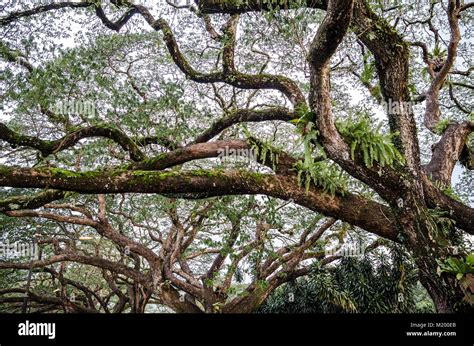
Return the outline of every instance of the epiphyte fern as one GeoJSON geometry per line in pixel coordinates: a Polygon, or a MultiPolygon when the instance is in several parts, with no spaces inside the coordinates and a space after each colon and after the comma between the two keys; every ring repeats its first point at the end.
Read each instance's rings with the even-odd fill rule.
{"type": "Polygon", "coordinates": [[[337,127],[342,136],[350,143],[351,159],[355,159],[356,153],[360,153],[366,166],[370,168],[376,163],[382,167],[387,166],[392,167],[397,163],[403,165],[405,161],[404,157],[396,148],[391,139],[399,134],[397,133],[385,134],[380,132],[382,124],[374,126],[368,117],[363,117],[357,121],[350,117],[346,120],[337,122],[337,127]]]}
{"type": "Polygon", "coordinates": [[[307,192],[310,186],[311,182],[320,187],[326,192],[333,195],[337,192],[344,194],[347,189],[347,181],[342,172],[333,165],[324,161],[317,161],[309,165],[305,166],[303,161],[298,161],[296,165],[298,181],[299,185],[304,185],[307,192]]]}
{"type": "Polygon", "coordinates": [[[305,186],[306,191],[308,191],[312,181],[317,186],[323,188],[324,191],[333,195],[337,192],[343,194],[347,189],[347,180],[342,171],[337,168],[336,165],[328,163],[325,159],[326,157],[324,150],[318,143],[318,131],[314,129],[314,122],[308,122],[305,126],[305,131],[302,137],[302,141],[304,149],[304,155],[303,160],[299,160],[296,164],[298,183],[305,186]],[[316,148],[320,155],[320,159],[316,160],[313,155],[316,148]]]}
{"type": "Polygon", "coordinates": [[[246,127],[243,127],[243,132],[248,142],[251,146],[251,150],[255,153],[257,157],[261,162],[266,163],[268,158],[273,170],[275,170],[278,163],[280,149],[276,148],[269,143],[264,141],[259,140],[252,136],[252,135],[246,127]]]}

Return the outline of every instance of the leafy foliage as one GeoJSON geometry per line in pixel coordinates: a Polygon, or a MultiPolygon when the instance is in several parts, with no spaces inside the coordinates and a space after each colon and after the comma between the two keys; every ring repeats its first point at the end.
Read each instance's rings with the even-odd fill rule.
{"type": "Polygon", "coordinates": [[[444,245],[448,245],[448,240],[455,240],[455,222],[450,218],[448,213],[444,211],[437,209],[428,209],[427,214],[426,213],[428,224],[431,230],[437,241],[444,245]]]}
{"type": "Polygon", "coordinates": [[[305,106],[301,106],[296,110],[298,118],[290,121],[296,125],[298,130],[301,134],[301,141],[303,145],[304,155],[304,159],[298,161],[295,167],[298,173],[298,183],[305,186],[307,192],[311,183],[321,187],[324,191],[333,195],[337,192],[343,194],[347,191],[348,179],[338,167],[337,165],[327,162],[325,153],[323,148],[318,142],[318,138],[319,132],[315,129],[315,125],[313,121],[315,115],[305,106]],[[318,155],[317,159],[313,156],[316,152],[318,155]]]}
{"type": "Polygon", "coordinates": [[[351,312],[374,313],[402,312],[408,313],[419,312],[433,312],[433,304],[417,281],[415,267],[407,261],[406,255],[396,248],[388,255],[379,255],[371,259],[368,255],[362,258],[346,257],[342,259],[340,264],[334,267],[326,269],[316,269],[310,276],[282,286],[270,296],[260,308],[259,312],[270,313],[343,313],[351,312]]]}
{"type": "Polygon", "coordinates": [[[442,183],[443,182],[437,181],[433,181],[433,184],[438,188],[446,195],[458,201],[462,202],[461,197],[455,192],[451,186],[447,186],[442,183]]]}
{"type": "Polygon", "coordinates": [[[441,119],[436,125],[434,130],[436,134],[441,135],[446,130],[450,123],[451,122],[450,119],[441,119]]]}
{"type": "Polygon", "coordinates": [[[344,195],[345,191],[347,191],[347,180],[342,171],[338,169],[336,165],[322,161],[313,162],[310,164],[300,161],[295,165],[298,172],[298,183],[305,186],[307,192],[312,182],[317,186],[321,187],[323,190],[331,195],[335,195],[337,193],[344,195]]]}
{"type": "MultiPolygon", "coordinates": [[[[0,107],[3,119],[15,131],[47,140],[54,140],[88,126],[109,126],[122,131],[133,140],[148,138],[152,143],[141,147],[148,157],[158,157],[164,152],[184,147],[235,109],[257,110],[272,106],[286,106],[287,101],[278,92],[241,88],[229,83],[196,83],[177,67],[162,40],[162,34],[150,29],[143,19],[134,18],[118,33],[111,34],[89,8],[86,12],[71,10],[39,14],[5,27],[0,45],[2,61],[10,53],[14,59],[29,61],[35,69],[31,73],[20,64],[5,61],[0,68],[0,107]],[[77,111],[77,104],[94,104],[94,113],[77,111]],[[64,41],[75,45],[64,50],[64,41]]],[[[107,216],[119,233],[159,253],[164,247],[152,238],[159,236],[180,241],[179,236],[172,236],[178,220],[185,223],[186,234],[191,232],[197,219],[204,220],[186,251],[180,255],[181,262],[189,255],[191,271],[199,274],[207,271],[217,255],[228,256],[221,271],[204,280],[207,287],[221,289],[226,270],[233,275],[229,296],[251,294],[245,290],[252,279],[261,293],[269,285],[258,276],[258,264],[276,255],[280,246],[294,248],[306,226],[316,216],[314,211],[267,196],[228,196],[201,200],[201,194],[190,193],[162,195],[132,194],[108,196],[107,216]],[[259,225],[267,231],[256,234],[259,225]],[[182,197],[200,199],[183,202],[182,197]]],[[[414,278],[410,260],[394,252],[387,256],[343,259],[327,269],[316,268],[311,276],[283,286],[266,302],[267,310],[310,312],[361,312],[416,311],[433,311],[431,302],[414,278]],[[294,293],[297,300],[288,305],[285,293],[294,293]],[[272,298],[277,307],[267,307],[272,298]],[[405,300],[397,301],[401,292],[405,300]]],[[[290,10],[278,1],[266,0],[267,11],[241,16],[236,43],[237,70],[250,76],[258,74],[275,77],[290,76],[304,94],[310,91],[308,49],[325,12],[307,8],[305,0],[287,1],[290,10]]],[[[313,183],[331,195],[348,190],[349,175],[327,158],[318,140],[319,134],[314,124],[314,114],[305,106],[296,109],[298,118],[290,122],[297,126],[303,142],[297,142],[290,124],[278,121],[251,123],[255,137],[247,136],[259,159],[275,169],[280,148],[302,159],[295,165],[299,183],[308,189],[313,183]],[[304,156],[298,148],[301,143],[304,148],[304,156]],[[261,140],[271,135],[272,141],[261,140]]],[[[383,83],[378,83],[376,64],[373,57],[354,35],[348,35],[340,47],[344,58],[331,67],[331,101],[335,114],[355,113],[381,98],[383,83]],[[354,105],[352,96],[368,92],[375,98],[363,97],[354,105]]],[[[83,139],[78,145],[41,160],[32,149],[14,150],[0,142],[2,162],[15,167],[66,167],[74,171],[105,170],[130,163],[127,155],[108,138],[83,139]]],[[[79,241],[75,250],[84,255],[97,255],[149,273],[148,261],[135,262],[135,257],[124,255],[123,247],[101,236],[91,228],[39,219],[14,219],[1,214],[2,240],[28,242],[36,232],[56,238],[78,239],[86,235],[94,236],[94,241],[79,241]]],[[[201,17],[190,11],[149,3],[154,16],[169,21],[182,55],[200,76],[220,71],[223,49],[231,37],[225,34],[220,41],[208,36],[201,17]]],[[[350,144],[352,158],[357,158],[367,166],[395,166],[405,161],[392,143],[395,134],[385,134],[367,116],[337,123],[340,132],[350,144]]],[[[366,3],[390,23],[397,21],[399,30],[412,40],[432,43],[431,30],[413,30],[416,26],[406,24],[429,10],[430,2],[396,3],[397,11],[385,11],[384,1],[377,0],[366,3]]],[[[72,262],[63,273],[65,278],[80,282],[102,295],[114,306],[117,298],[102,270],[72,262]]],[[[456,228],[452,219],[443,210],[431,209],[426,216],[441,247],[455,244],[456,228]]],[[[413,54],[410,64],[409,90],[415,99],[426,89],[429,75],[422,77],[419,72],[426,71],[421,56],[413,54]]],[[[472,88],[461,86],[471,84],[468,73],[448,77],[456,96],[465,109],[472,109],[472,88]]],[[[442,87],[443,120],[438,123],[438,132],[443,133],[451,121],[461,121],[468,112],[459,113],[442,87]]],[[[63,283],[36,272],[31,290],[54,296],[63,283]]],[[[0,272],[0,288],[24,287],[25,271],[4,271],[0,272]]],[[[97,210],[96,196],[67,193],[66,202],[89,209],[95,217],[97,210]]],[[[465,268],[473,263],[470,256],[467,260],[454,258],[443,268],[456,274],[464,273],[463,280],[472,275],[465,268]]],[[[465,170],[456,192],[465,200],[472,199],[472,171],[465,170]]],[[[174,166],[173,171],[214,168],[212,159],[202,159],[174,166]]],[[[374,201],[380,198],[369,185],[350,179],[351,193],[362,193],[374,201]]],[[[431,137],[420,127],[419,139],[423,161],[429,160],[431,137]]],[[[458,49],[458,59],[468,66],[472,65],[471,42],[466,40],[458,49]]],[[[366,34],[373,41],[379,34],[396,30],[375,21],[366,34]]],[[[110,19],[123,16],[123,7],[101,2],[110,19]]],[[[446,11],[440,2],[433,2],[433,24],[441,23],[446,11]]],[[[234,139],[240,135],[235,124],[219,133],[219,139],[234,139]]],[[[444,43],[436,44],[430,57],[442,62],[446,55],[444,43]]],[[[214,14],[210,24],[220,33],[228,16],[214,14]]],[[[31,7],[27,2],[8,1],[5,13],[31,7]]],[[[120,293],[129,294],[130,283],[120,277],[115,281],[120,293]]],[[[0,195],[28,194],[32,190],[3,188],[0,195]]],[[[351,225],[344,223],[335,236],[342,242],[351,225]]],[[[43,258],[53,255],[53,245],[44,245],[43,258]]],[[[447,196],[457,197],[449,186],[438,186],[447,196]]],[[[324,251],[327,243],[319,241],[310,251],[324,251]]],[[[68,210],[52,210],[63,216],[76,215],[68,210]]],[[[471,134],[468,149],[472,155],[474,138],[471,134]]],[[[220,303],[213,303],[215,312],[221,310],[220,303]]],[[[68,293],[76,289],[68,285],[64,291],[68,293]]],[[[235,4],[244,5],[245,0],[237,0],[235,4]]],[[[461,32],[470,35],[465,25],[461,32]]]]}
{"type": "Polygon", "coordinates": [[[370,83],[373,79],[375,75],[375,63],[374,61],[368,62],[366,56],[364,56],[364,63],[363,70],[361,74],[360,78],[363,83],[370,83]]]}
{"type": "Polygon", "coordinates": [[[246,127],[243,127],[243,131],[245,136],[247,140],[251,145],[251,149],[255,152],[257,156],[262,162],[266,162],[268,158],[274,171],[278,162],[278,154],[279,150],[266,141],[257,140],[255,137],[253,137],[246,127]]]}
{"type": "Polygon", "coordinates": [[[450,257],[443,261],[438,261],[441,272],[445,272],[452,273],[456,274],[456,279],[460,280],[467,274],[474,274],[474,253],[470,253],[472,254],[467,255],[465,259],[461,258],[450,257]]]}

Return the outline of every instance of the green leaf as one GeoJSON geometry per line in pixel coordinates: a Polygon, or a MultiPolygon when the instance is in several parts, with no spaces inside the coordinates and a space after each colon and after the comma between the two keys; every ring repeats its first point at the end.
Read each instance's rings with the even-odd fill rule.
{"type": "Polygon", "coordinates": [[[466,258],[466,263],[470,265],[470,266],[474,266],[474,253],[469,254],[466,258]]]}

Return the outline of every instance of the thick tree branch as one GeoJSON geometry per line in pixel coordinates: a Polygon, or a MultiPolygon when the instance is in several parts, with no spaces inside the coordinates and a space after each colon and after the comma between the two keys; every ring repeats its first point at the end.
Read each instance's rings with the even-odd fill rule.
{"type": "MultiPolygon", "coordinates": [[[[250,0],[243,2],[236,2],[220,0],[205,0],[203,1],[199,1],[199,10],[203,13],[224,13],[235,14],[244,13],[252,11],[268,11],[274,8],[275,4],[279,4],[281,8],[290,8],[291,6],[290,1],[278,1],[274,0],[270,1],[250,0]]],[[[305,1],[305,5],[312,8],[326,9],[326,1],[318,0],[309,0],[305,1]]]]}
{"type": "Polygon", "coordinates": [[[212,83],[223,82],[238,88],[247,89],[274,89],[281,92],[295,105],[301,104],[305,103],[305,98],[296,83],[287,77],[264,74],[251,75],[235,71],[225,71],[206,74],[195,70],[180,51],[178,44],[168,23],[163,18],[155,19],[145,6],[138,5],[133,5],[137,10],[151,26],[154,30],[163,32],[163,38],[170,54],[173,60],[180,70],[190,79],[198,83],[212,83]]]}
{"type": "Polygon", "coordinates": [[[42,260],[37,260],[30,263],[8,262],[0,262],[0,269],[20,269],[29,270],[31,265],[32,268],[40,268],[48,266],[55,263],[68,261],[80,263],[100,268],[102,268],[121,274],[145,285],[149,285],[150,283],[149,278],[145,275],[138,271],[128,267],[120,263],[113,262],[99,257],[94,257],[86,256],[70,252],[54,255],[49,258],[42,260]]]}
{"type": "Polygon", "coordinates": [[[63,2],[57,2],[46,5],[40,6],[27,10],[11,13],[5,17],[0,18],[0,26],[4,26],[8,24],[21,18],[27,17],[38,14],[50,11],[55,10],[66,8],[83,8],[88,7],[93,5],[93,2],[86,1],[78,2],[65,1],[63,2]]]}
{"type": "Polygon", "coordinates": [[[273,107],[268,109],[256,110],[251,110],[241,109],[232,111],[226,116],[220,119],[214,123],[194,140],[193,143],[198,143],[207,142],[225,129],[235,124],[246,122],[256,122],[280,120],[283,121],[289,121],[296,118],[296,114],[283,107],[273,107]]]}
{"type": "Polygon", "coordinates": [[[67,191],[51,190],[45,190],[45,191],[35,194],[30,195],[14,196],[6,198],[0,201],[0,212],[4,212],[13,210],[28,209],[35,209],[43,206],[48,203],[65,198],[67,191]]]}
{"type": "Polygon", "coordinates": [[[124,193],[128,192],[169,194],[178,193],[199,194],[200,197],[208,196],[251,194],[263,194],[287,200],[292,199],[297,203],[310,209],[335,218],[343,220],[386,238],[397,241],[397,233],[395,229],[395,222],[389,208],[380,204],[349,193],[342,196],[337,195],[331,196],[323,192],[321,188],[313,187],[308,191],[298,185],[297,179],[292,176],[267,175],[241,171],[154,172],[118,170],[105,172],[89,172],[79,173],[57,169],[33,169],[8,167],[2,166],[0,170],[0,186],[32,188],[51,188],[61,190],[75,191],[86,194],[111,193],[124,193]]]}
{"type": "Polygon", "coordinates": [[[110,21],[107,17],[102,8],[99,4],[96,7],[96,13],[97,15],[101,20],[104,25],[110,29],[118,32],[134,15],[138,12],[136,8],[131,8],[125,13],[115,22],[110,21]]]}
{"type": "Polygon", "coordinates": [[[315,114],[315,122],[321,136],[323,145],[333,158],[337,156],[341,159],[349,159],[349,149],[338,132],[336,128],[332,114],[332,110],[330,92],[330,59],[345,35],[349,27],[352,15],[353,1],[342,1],[332,0],[329,3],[326,15],[315,36],[311,45],[308,59],[311,65],[311,87],[309,100],[311,109],[315,114]]]}
{"type": "Polygon", "coordinates": [[[449,218],[453,219],[456,223],[456,227],[457,227],[474,236],[474,209],[448,196],[441,191],[425,176],[423,178],[423,187],[426,195],[427,203],[431,208],[439,208],[445,211],[449,214],[449,218]]]}
{"type": "MultiPolygon", "coordinates": [[[[365,45],[371,50],[375,58],[383,96],[386,101],[397,102],[401,104],[407,104],[410,99],[408,88],[408,47],[399,34],[393,30],[385,20],[377,16],[363,0],[354,0],[353,18],[351,23],[351,27],[365,45]]],[[[400,135],[395,140],[396,144],[407,159],[408,167],[418,173],[420,165],[416,126],[412,111],[406,107],[401,107],[400,111],[388,115],[392,133],[399,131],[400,135]]],[[[264,2],[257,0],[251,0],[240,3],[220,0],[201,0],[198,5],[202,13],[226,13],[233,14],[254,11],[267,11],[271,9],[272,2],[264,2]]],[[[304,3],[307,7],[327,10],[329,4],[325,1],[309,0],[304,3]]],[[[288,1],[279,2],[280,7],[291,7],[288,1]]],[[[344,29],[342,25],[336,29],[344,29]]]]}
{"type": "Polygon", "coordinates": [[[459,20],[458,16],[459,12],[458,1],[454,0],[449,0],[447,13],[451,36],[449,44],[447,57],[440,71],[436,73],[426,94],[426,106],[424,118],[424,123],[426,127],[432,131],[434,131],[436,126],[440,119],[439,98],[439,93],[444,83],[447,76],[454,64],[456,58],[458,45],[460,41],[461,37],[459,26],[459,20]]]}
{"type": "Polygon", "coordinates": [[[442,183],[446,186],[450,186],[452,174],[455,164],[459,159],[464,148],[468,137],[474,130],[474,123],[467,121],[459,124],[450,124],[444,132],[439,142],[434,145],[431,160],[425,168],[427,174],[434,180],[440,181],[442,183]]]}
{"type": "Polygon", "coordinates": [[[63,150],[70,148],[79,142],[81,139],[93,137],[103,137],[111,139],[121,146],[125,151],[129,152],[131,159],[135,161],[141,161],[146,157],[134,141],[119,129],[107,126],[93,126],[81,129],[68,134],[60,139],[52,141],[50,140],[42,140],[36,137],[18,134],[10,129],[4,124],[0,122],[0,139],[5,141],[14,147],[17,146],[26,146],[40,151],[43,157],[45,157],[63,150]]]}
{"type": "Polygon", "coordinates": [[[243,159],[254,160],[272,169],[278,173],[290,174],[297,160],[282,151],[276,151],[271,154],[278,156],[278,160],[272,160],[269,154],[263,161],[261,156],[257,155],[254,145],[261,147],[261,145],[257,140],[253,139],[253,144],[243,140],[230,140],[193,144],[187,146],[167,153],[164,153],[157,157],[145,161],[132,164],[127,166],[129,170],[152,171],[162,170],[194,160],[209,158],[218,157],[222,160],[226,160],[233,157],[243,159]]]}

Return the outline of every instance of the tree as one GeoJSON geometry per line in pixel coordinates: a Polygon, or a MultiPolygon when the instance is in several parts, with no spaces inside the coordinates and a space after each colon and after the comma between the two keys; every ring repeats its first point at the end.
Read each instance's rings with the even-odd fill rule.
{"type": "Polygon", "coordinates": [[[406,258],[397,248],[391,250],[390,257],[383,253],[376,255],[365,256],[361,258],[347,257],[342,259],[340,265],[327,269],[318,269],[311,275],[283,285],[275,291],[258,310],[263,313],[351,313],[355,312],[370,313],[411,313],[418,312],[433,313],[432,303],[418,286],[415,267],[407,263],[406,258]]]}
{"type": "MultiPolygon", "coordinates": [[[[125,301],[137,311],[144,311],[147,301],[155,299],[177,311],[219,312],[254,311],[276,287],[311,271],[308,259],[325,264],[341,259],[324,251],[330,240],[327,232],[339,234],[349,226],[400,245],[411,255],[420,279],[439,312],[472,311],[468,291],[454,272],[441,269],[453,257],[463,261],[472,249],[468,236],[474,234],[474,209],[457,197],[450,185],[456,163],[464,166],[460,194],[472,192],[473,132],[470,42],[461,45],[462,26],[472,24],[472,4],[453,0],[414,5],[367,2],[363,0],[300,1],[238,1],[202,0],[195,4],[168,3],[165,7],[144,6],[134,1],[57,2],[28,9],[11,1],[5,5],[6,13],[0,19],[2,34],[0,55],[3,59],[2,97],[7,120],[0,125],[4,163],[0,168],[0,186],[4,187],[0,211],[10,218],[51,220],[39,241],[48,257],[30,262],[0,262],[0,269],[51,269],[51,264],[73,262],[98,268],[119,308],[125,301]],[[270,220],[285,205],[282,199],[306,208],[290,231],[285,225],[294,217],[288,214],[280,224],[270,220]],[[75,241],[83,236],[84,228],[93,229],[103,242],[91,252],[77,248],[75,241]],[[85,28],[86,36],[76,35],[76,48],[60,49],[58,42],[72,35],[64,25],[75,23],[85,28]],[[230,291],[241,269],[250,270],[249,285],[235,298],[230,291]],[[217,213],[219,233],[207,238],[196,237],[201,231],[216,232],[211,225],[202,226],[209,210],[217,213]],[[156,234],[158,218],[147,211],[158,210],[172,222],[161,235],[156,234]],[[344,91],[351,85],[358,85],[363,102],[355,105],[344,91]],[[199,247],[201,262],[190,265],[187,250],[199,247]],[[375,127],[377,104],[382,105],[387,122],[375,127]],[[229,157],[249,159],[236,164],[212,159],[229,157]],[[248,217],[254,220],[242,230],[240,223],[248,217]],[[146,198],[149,194],[167,197],[158,201],[146,198]],[[292,232],[284,242],[277,240],[286,232],[292,232]],[[56,231],[68,239],[49,236],[56,231]],[[180,203],[192,210],[187,216],[180,203]],[[27,34],[33,26],[40,34],[27,34]],[[424,102],[421,113],[413,109],[424,102]],[[314,251],[322,240],[323,251],[314,251]],[[420,19],[420,8],[428,12],[420,19]]],[[[103,298],[99,296],[85,305],[93,311],[103,298]]],[[[464,270],[460,280],[472,280],[470,269],[464,270]]],[[[69,305],[64,293],[57,304],[69,305]]],[[[79,288],[87,298],[95,291],[79,288]]],[[[14,237],[17,231],[9,227],[6,236],[14,237]]],[[[49,273],[61,281],[61,273],[49,273]]]]}

